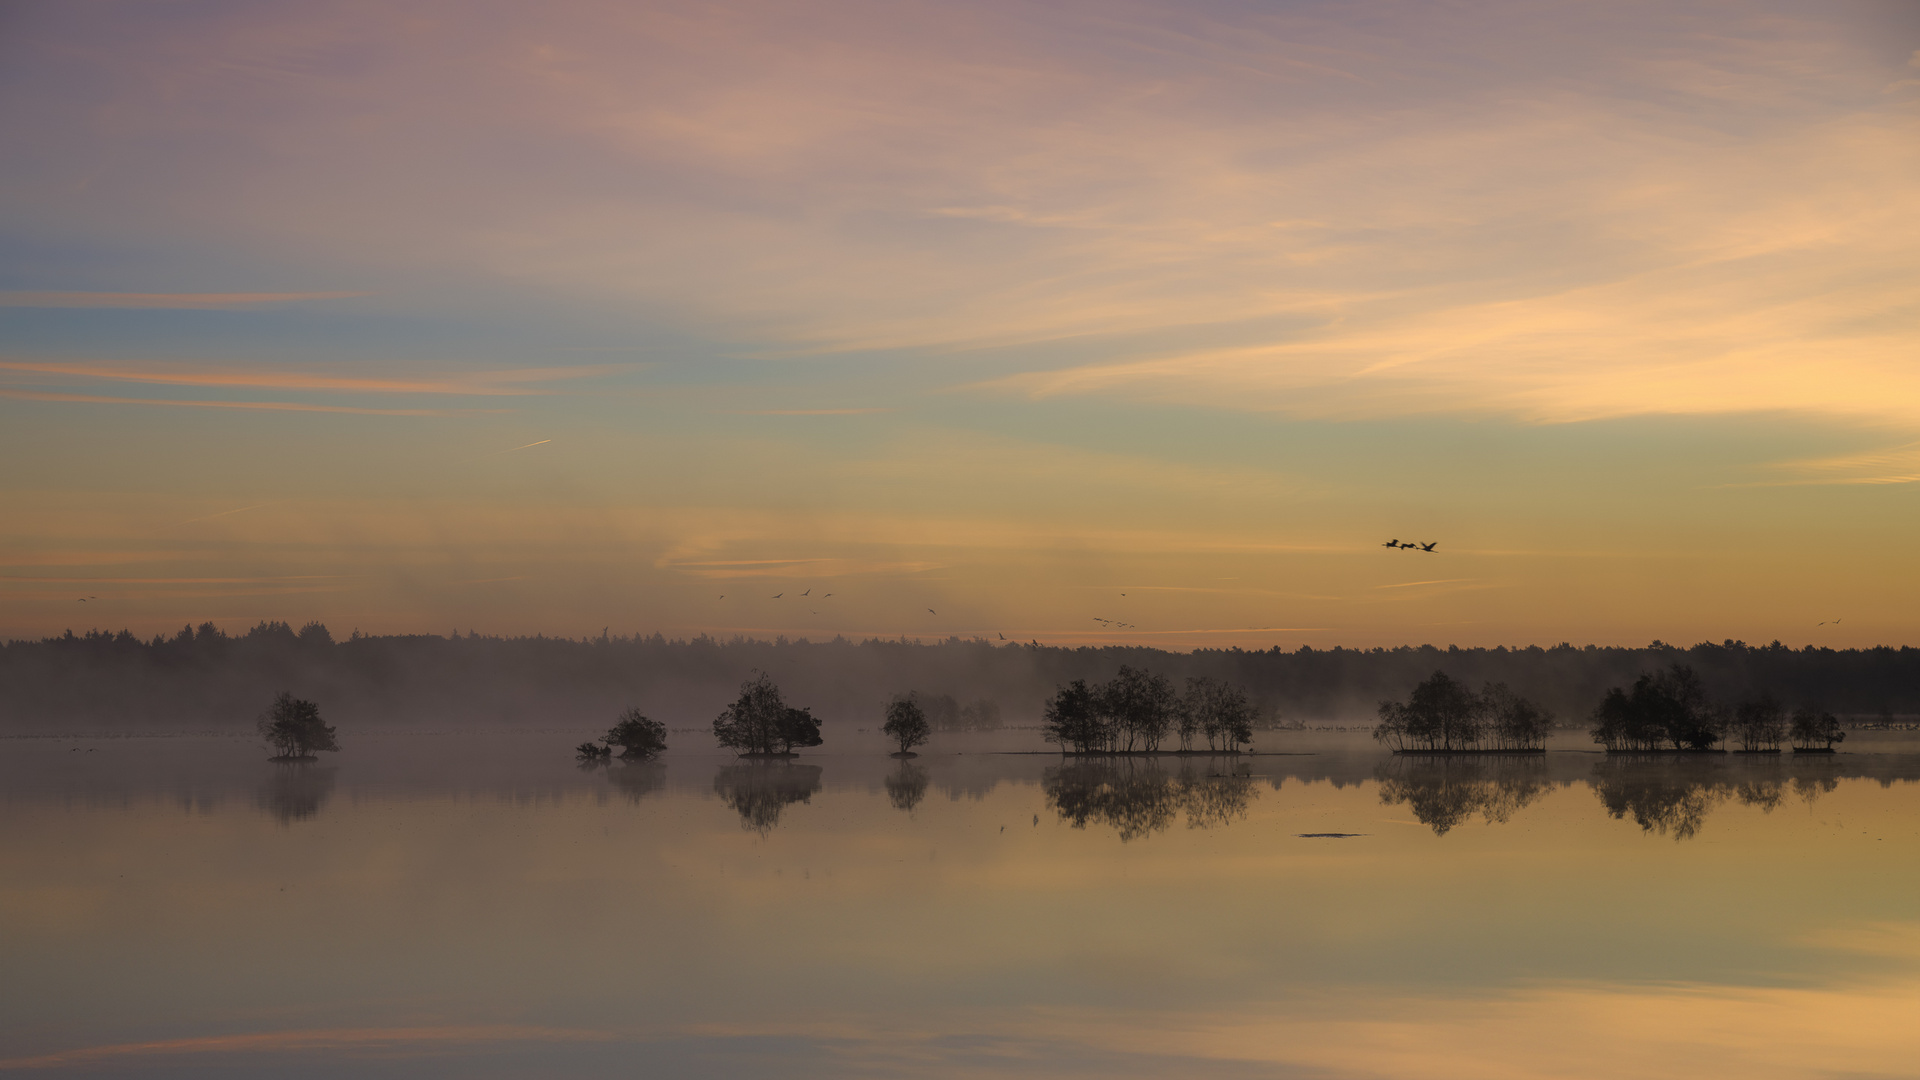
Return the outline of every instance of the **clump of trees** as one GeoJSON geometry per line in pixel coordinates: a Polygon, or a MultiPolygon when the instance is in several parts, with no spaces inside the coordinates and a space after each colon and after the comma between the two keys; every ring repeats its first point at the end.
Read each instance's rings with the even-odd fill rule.
{"type": "Polygon", "coordinates": [[[620,747],[622,759],[641,759],[655,757],[667,749],[665,724],[649,719],[636,708],[628,708],[602,739],[608,748],[620,747]]]}
{"type": "Polygon", "coordinates": [[[981,731],[999,730],[1002,725],[1000,708],[997,702],[983,698],[963,705],[950,694],[936,694],[917,698],[932,730],[938,732],[981,731]]]}
{"type": "Polygon", "coordinates": [[[931,727],[924,711],[917,702],[912,692],[904,696],[897,696],[886,706],[886,718],[882,728],[883,734],[899,743],[899,756],[906,756],[912,752],[913,747],[927,742],[931,732],[931,727]]]}
{"type": "Polygon", "coordinates": [[[1787,715],[1780,703],[1769,693],[1738,702],[1734,710],[1728,733],[1739,742],[1741,750],[1747,752],[1778,752],[1788,730],[1787,715]]]}
{"type": "Polygon", "coordinates": [[[811,747],[823,744],[819,722],[808,709],[788,707],[769,676],[763,672],[742,683],[740,697],[713,722],[713,732],[720,745],[745,757],[790,757],[795,747],[811,747]]]}
{"type": "Polygon", "coordinates": [[[1552,715],[1532,700],[1515,694],[1503,683],[1488,683],[1479,692],[1438,670],[1414,687],[1407,702],[1382,702],[1373,737],[1396,751],[1457,752],[1492,751],[1517,752],[1542,750],[1553,726],[1552,715]]]}
{"type": "Polygon", "coordinates": [[[585,767],[611,758],[614,747],[620,747],[622,760],[644,760],[656,757],[667,749],[665,724],[647,717],[636,708],[630,707],[621,714],[616,722],[602,738],[601,743],[583,742],[574,749],[585,767]]]}
{"type": "Polygon", "coordinates": [[[1834,744],[1846,739],[1846,733],[1842,728],[1839,720],[1830,712],[1818,712],[1810,707],[1803,706],[1794,712],[1791,722],[1790,735],[1796,752],[1831,752],[1834,744]]]}
{"type": "Polygon", "coordinates": [[[1663,672],[1642,674],[1629,688],[1610,688],[1594,711],[1592,737],[1610,751],[1709,750],[1725,736],[1726,722],[1721,713],[1710,703],[1697,675],[1689,666],[1675,664],[1663,672]]]}
{"type": "Polygon", "coordinates": [[[1123,665],[1113,679],[1093,687],[1078,679],[1059,689],[1045,707],[1042,730],[1045,740],[1078,754],[1157,753],[1170,734],[1178,736],[1182,751],[1191,751],[1196,736],[1205,736],[1210,751],[1235,752],[1251,740],[1254,711],[1242,690],[1209,678],[1189,679],[1185,696],[1177,693],[1168,677],[1123,665]]]}
{"type": "Polygon", "coordinates": [[[1177,731],[1183,750],[1191,750],[1196,736],[1204,737],[1209,751],[1237,752],[1240,746],[1251,742],[1256,711],[1243,689],[1210,677],[1187,678],[1186,692],[1180,702],[1177,731]]]}
{"type": "Polygon", "coordinates": [[[1640,675],[1630,688],[1609,689],[1594,711],[1593,739],[1615,752],[1706,751],[1725,740],[1736,743],[1742,752],[1775,753],[1790,736],[1797,751],[1831,750],[1833,744],[1846,737],[1836,716],[1804,706],[1790,716],[1774,695],[1765,692],[1742,699],[1729,710],[1712,703],[1692,668],[1676,663],[1664,671],[1640,675]]]}
{"type": "Polygon", "coordinates": [[[288,761],[312,759],[319,752],[338,752],[335,729],[323,721],[317,705],[309,701],[293,698],[289,692],[281,692],[265,714],[257,722],[257,729],[264,740],[277,751],[271,760],[288,761]]]}

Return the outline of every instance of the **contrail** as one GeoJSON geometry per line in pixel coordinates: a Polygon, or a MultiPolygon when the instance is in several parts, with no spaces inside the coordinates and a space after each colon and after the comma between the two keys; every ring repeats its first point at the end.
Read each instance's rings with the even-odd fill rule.
{"type": "Polygon", "coordinates": [[[552,442],[551,438],[538,441],[526,444],[499,452],[503,453],[545,444],[552,442]]]}

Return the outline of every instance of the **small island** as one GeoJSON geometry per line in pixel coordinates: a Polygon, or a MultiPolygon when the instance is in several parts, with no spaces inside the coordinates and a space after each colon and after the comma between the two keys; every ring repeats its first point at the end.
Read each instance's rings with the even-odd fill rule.
{"type": "Polygon", "coordinates": [[[285,763],[317,760],[317,752],[338,752],[335,729],[324,722],[315,703],[294,697],[288,692],[281,692],[268,710],[256,723],[257,730],[270,747],[278,752],[268,760],[285,763]]]}
{"type": "Polygon", "coordinates": [[[1075,680],[1060,689],[1045,707],[1042,730],[1046,742],[1059,745],[1063,756],[1113,757],[1166,755],[1239,754],[1251,740],[1255,711],[1243,690],[1211,678],[1188,678],[1185,695],[1178,693],[1168,677],[1123,665],[1112,680],[1090,687],[1085,680],[1075,680]],[[1179,749],[1161,749],[1168,736],[1178,737],[1179,749]],[[1207,745],[1203,751],[1194,745],[1203,736],[1207,745]]]}
{"type": "Polygon", "coordinates": [[[1395,754],[1423,756],[1545,754],[1545,741],[1553,726],[1551,714],[1527,698],[1514,694],[1504,683],[1489,683],[1479,692],[1437,670],[1430,677],[1415,686],[1407,702],[1383,702],[1379,708],[1380,721],[1373,731],[1374,739],[1391,747],[1395,754]]]}

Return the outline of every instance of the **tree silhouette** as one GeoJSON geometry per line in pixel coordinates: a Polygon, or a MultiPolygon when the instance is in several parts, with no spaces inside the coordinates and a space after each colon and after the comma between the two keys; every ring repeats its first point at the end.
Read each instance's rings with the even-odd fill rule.
{"type": "Polygon", "coordinates": [[[293,698],[289,692],[282,692],[275,699],[268,712],[257,721],[257,731],[276,751],[275,760],[294,760],[311,758],[318,752],[338,752],[334,728],[324,723],[315,703],[293,698]]]}
{"type": "Polygon", "coordinates": [[[1190,749],[1194,735],[1204,735],[1208,749],[1238,752],[1240,745],[1251,742],[1254,710],[1242,689],[1209,677],[1187,679],[1187,690],[1179,705],[1179,731],[1183,749],[1190,749]]]}
{"type": "Polygon", "coordinates": [[[1790,732],[1795,750],[1822,750],[1831,751],[1833,744],[1846,739],[1846,732],[1842,729],[1839,721],[1832,713],[1816,711],[1810,707],[1802,706],[1792,716],[1790,732]]]}
{"type": "Polygon", "coordinates": [[[663,723],[647,718],[636,708],[628,708],[620,717],[618,721],[606,734],[603,741],[610,747],[621,746],[623,758],[650,758],[656,756],[667,748],[665,727],[663,723]]]}
{"type": "Polygon", "coordinates": [[[1592,737],[1611,751],[1653,751],[1668,743],[1672,749],[1708,750],[1725,735],[1725,722],[1708,701],[1697,676],[1691,668],[1677,663],[1666,671],[1640,675],[1629,689],[1611,688],[1594,711],[1592,737]]]}
{"type": "Polygon", "coordinates": [[[1770,694],[1761,695],[1740,701],[1735,707],[1730,731],[1738,740],[1743,751],[1754,752],[1779,750],[1782,739],[1787,735],[1788,727],[1784,709],[1770,694]]]}
{"type": "Polygon", "coordinates": [[[1098,710],[1112,727],[1116,748],[1124,752],[1139,750],[1154,752],[1173,727],[1177,708],[1176,698],[1170,681],[1166,677],[1123,665],[1114,679],[1103,685],[1095,698],[1098,710]]]}
{"type": "Polygon", "coordinates": [[[794,747],[818,746],[823,742],[818,721],[808,710],[788,707],[769,676],[763,672],[741,684],[741,695],[713,722],[713,731],[720,745],[744,756],[773,756],[790,754],[794,747]]]}
{"type": "Polygon", "coordinates": [[[906,755],[915,747],[928,741],[931,728],[923,711],[914,699],[914,695],[910,693],[904,697],[895,697],[886,708],[886,718],[882,728],[884,734],[898,743],[900,755],[906,755]]]}
{"type": "Polygon", "coordinates": [[[1108,733],[1097,711],[1093,693],[1085,681],[1076,679],[1067,686],[1059,689],[1053,699],[1044,708],[1042,730],[1045,741],[1059,745],[1064,753],[1070,746],[1075,753],[1089,753],[1108,748],[1108,733]]]}

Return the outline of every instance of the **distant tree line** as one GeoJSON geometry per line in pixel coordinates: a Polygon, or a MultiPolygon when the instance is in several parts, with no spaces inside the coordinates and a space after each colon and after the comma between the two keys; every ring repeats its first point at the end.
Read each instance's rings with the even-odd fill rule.
{"type": "Polygon", "coordinates": [[[1234,753],[1251,740],[1254,711],[1244,691],[1208,677],[1188,678],[1185,693],[1177,693],[1169,677],[1124,665],[1112,680],[1092,686],[1078,679],[1059,689],[1044,708],[1042,730],[1045,741],[1059,745],[1063,752],[1086,754],[1157,753],[1169,737],[1177,737],[1181,751],[1193,751],[1197,739],[1204,738],[1209,751],[1234,753]]]}
{"type": "Polygon", "coordinates": [[[1500,684],[1561,717],[1585,717],[1610,687],[1630,688],[1641,675],[1684,664],[1714,700],[1731,701],[1766,694],[1860,723],[1894,723],[1920,715],[1920,649],[1886,647],[1840,650],[1722,642],[1679,648],[1657,642],[1641,649],[1590,646],[1204,649],[1182,654],[1135,646],[1068,647],[971,639],[766,640],[607,634],[574,639],[539,636],[333,634],[324,624],[272,621],[232,634],[209,622],[161,635],[95,631],[0,644],[0,726],[11,731],[244,728],[264,699],[285,688],[355,722],[403,724],[455,716],[478,723],[549,722],[558,717],[602,717],[635,703],[650,715],[706,710],[731,699],[741,680],[763,671],[820,715],[853,724],[882,710],[896,687],[917,686],[933,727],[991,727],[994,703],[1004,724],[1037,724],[1035,708],[1060,686],[1110,681],[1121,666],[1162,673],[1178,687],[1191,677],[1241,687],[1262,723],[1276,716],[1343,722],[1369,716],[1382,698],[1397,697],[1437,668],[1469,687],[1500,684]],[[936,698],[955,701],[951,714],[936,698]]]}

